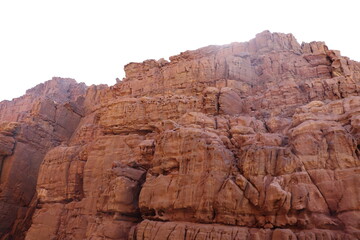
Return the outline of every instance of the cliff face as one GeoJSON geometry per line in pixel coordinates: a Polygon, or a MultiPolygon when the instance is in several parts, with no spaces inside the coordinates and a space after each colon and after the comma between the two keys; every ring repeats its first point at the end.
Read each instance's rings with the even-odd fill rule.
{"type": "Polygon", "coordinates": [[[85,94],[86,88],[85,84],[77,84],[75,80],[55,78],[54,79],[27,91],[25,95],[12,101],[4,101],[0,103],[0,235],[5,239],[10,239],[9,236],[14,235],[21,239],[25,230],[28,228],[31,222],[32,212],[35,209],[37,201],[36,193],[36,184],[40,166],[47,151],[70,139],[78,124],[83,115],[81,108],[83,100],[80,96],[85,94]]]}
{"type": "Polygon", "coordinates": [[[86,87],[69,79],[54,79],[29,91],[22,97],[11,102],[0,102],[0,156],[2,160],[0,201],[0,233],[4,239],[106,239],[180,239],[360,239],[360,163],[359,159],[360,129],[360,64],[341,56],[338,51],[329,50],[323,42],[299,44],[291,34],[286,35],[265,31],[246,43],[234,43],[223,46],[210,46],[171,57],[170,62],[149,60],[142,63],[131,63],[125,66],[126,78],[112,87],[102,86],[86,87]]]}

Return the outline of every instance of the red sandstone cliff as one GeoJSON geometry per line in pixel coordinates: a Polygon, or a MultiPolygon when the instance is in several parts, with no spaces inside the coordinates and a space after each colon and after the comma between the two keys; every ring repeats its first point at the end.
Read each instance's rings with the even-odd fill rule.
{"type": "Polygon", "coordinates": [[[360,64],[340,55],[338,51],[329,50],[323,42],[299,44],[291,34],[270,33],[265,31],[246,43],[234,43],[223,46],[210,46],[171,57],[170,62],[149,60],[142,63],[131,63],[125,66],[126,78],[112,87],[102,86],[85,86],[69,79],[54,79],[36,87],[20,98],[0,103],[0,159],[2,163],[0,193],[0,234],[3,239],[129,239],[134,240],[157,239],[339,239],[360,239],[360,163],[359,159],[360,129],[360,64]]]}

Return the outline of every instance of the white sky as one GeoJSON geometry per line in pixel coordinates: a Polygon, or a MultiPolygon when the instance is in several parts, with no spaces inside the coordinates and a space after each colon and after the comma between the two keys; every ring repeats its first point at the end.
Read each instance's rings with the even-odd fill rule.
{"type": "Polygon", "coordinates": [[[123,66],[130,62],[140,62],[147,59],[167,58],[183,51],[195,49],[209,45],[216,45],[247,41],[263,30],[274,32],[293,33],[299,42],[325,41],[331,49],[341,50],[342,55],[360,61],[359,4],[357,0],[310,0],[293,1],[289,0],[237,1],[225,0],[215,1],[185,0],[179,1],[141,0],[57,0],[0,0],[0,100],[21,96],[28,89],[55,76],[75,78],[79,82],[84,82],[88,85],[104,83],[113,86],[116,77],[124,77],[123,66]]]}

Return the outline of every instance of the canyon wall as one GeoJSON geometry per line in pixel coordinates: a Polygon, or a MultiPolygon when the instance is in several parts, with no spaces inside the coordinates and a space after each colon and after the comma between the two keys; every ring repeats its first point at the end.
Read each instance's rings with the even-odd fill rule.
{"type": "Polygon", "coordinates": [[[0,194],[0,239],[24,239],[28,240],[51,239],[123,239],[138,240],[163,239],[186,240],[215,239],[360,239],[360,151],[360,63],[341,56],[338,51],[329,50],[323,41],[299,44],[291,34],[272,33],[264,31],[248,42],[217,46],[210,46],[171,57],[169,62],[163,59],[125,65],[126,77],[113,86],[100,85],[87,87],[72,80],[56,78],[30,90],[21,98],[0,103],[0,159],[2,164],[0,194]]]}

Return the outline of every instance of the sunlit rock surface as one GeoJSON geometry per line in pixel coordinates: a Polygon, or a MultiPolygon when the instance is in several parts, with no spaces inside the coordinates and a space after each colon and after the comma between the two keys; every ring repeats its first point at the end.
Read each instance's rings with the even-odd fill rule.
{"type": "Polygon", "coordinates": [[[126,77],[111,88],[105,85],[87,87],[70,79],[55,78],[28,91],[23,97],[0,103],[0,150],[1,172],[0,199],[0,239],[25,239],[29,240],[56,239],[124,239],[139,240],[162,239],[185,240],[218,239],[225,240],[246,239],[360,239],[360,95],[360,63],[341,56],[338,51],[329,50],[323,41],[299,44],[291,34],[272,33],[264,31],[248,42],[208,47],[185,52],[166,60],[148,60],[142,63],[131,63],[125,66],[126,77]]]}

